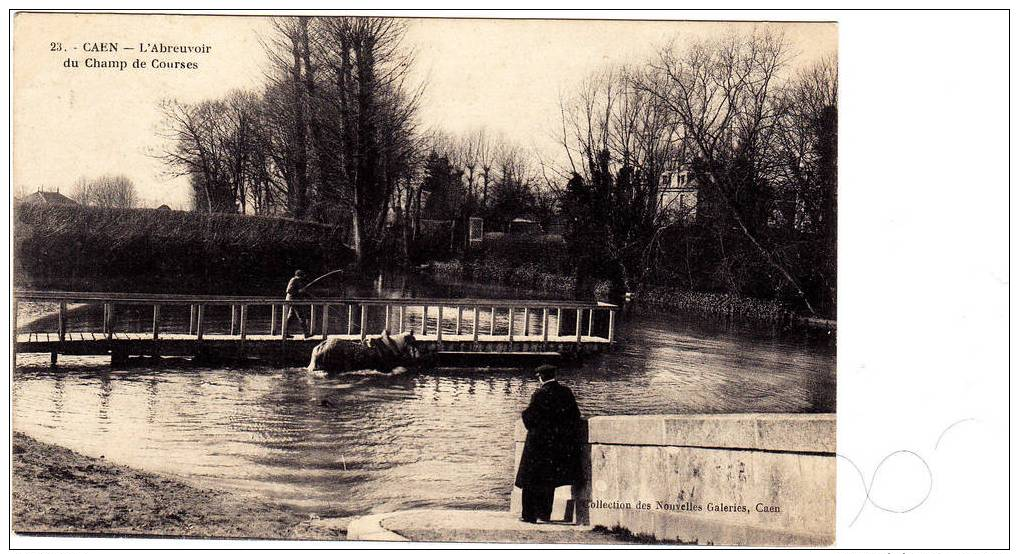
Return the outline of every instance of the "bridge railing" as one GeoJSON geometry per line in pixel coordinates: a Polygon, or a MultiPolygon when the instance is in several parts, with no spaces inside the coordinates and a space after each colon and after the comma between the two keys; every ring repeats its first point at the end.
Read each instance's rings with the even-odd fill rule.
{"type": "Polygon", "coordinates": [[[211,306],[229,306],[231,315],[229,333],[243,341],[248,338],[249,308],[256,306],[270,306],[270,335],[289,340],[289,311],[296,307],[307,307],[309,311],[309,332],[324,339],[332,335],[367,337],[387,329],[391,332],[413,331],[421,336],[433,337],[441,344],[445,340],[483,340],[487,337],[508,340],[539,340],[539,336],[531,333],[532,322],[539,321],[540,340],[547,343],[551,338],[561,342],[566,336],[577,342],[614,342],[616,306],[608,303],[548,300],[418,298],[312,298],[289,301],[271,297],[41,291],[15,290],[13,331],[17,341],[18,334],[17,313],[20,302],[57,303],[57,337],[63,343],[67,330],[69,304],[99,304],[103,306],[102,331],[107,339],[114,339],[114,314],[118,305],[152,305],[151,339],[160,339],[163,306],[190,306],[188,334],[200,341],[206,336],[206,307],[211,306]],[[377,329],[369,329],[369,310],[385,310],[384,324],[377,329]],[[595,313],[607,313],[606,336],[595,335],[595,313]],[[496,313],[506,314],[507,333],[496,335],[496,313]],[[563,329],[563,315],[571,312],[575,315],[573,329],[563,329]],[[420,321],[411,329],[410,310],[420,310],[420,321]],[[489,329],[482,329],[481,313],[487,313],[489,329]],[[443,322],[451,322],[452,333],[443,329],[443,322]],[[550,329],[550,317],[555,314],[555,329],[550,329]],[[429,314],[434,314],[434,329],[429,324],[429,314]],[[518,317],[522,319],[522,328],[514,328],[518,317]]]}

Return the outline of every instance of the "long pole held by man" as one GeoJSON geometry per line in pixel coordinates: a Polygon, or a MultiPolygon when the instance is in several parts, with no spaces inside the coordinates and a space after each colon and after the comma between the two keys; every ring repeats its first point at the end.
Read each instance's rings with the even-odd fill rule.
{"type": "MultiPolygon", "coordinates": [[[[288,283],[286,290],[285,301],[292,301],[315,296],[305,291],[318,282],[318,281],[335,274],[343,274],[345,270],[339,269],[328,272],[308,282],[306,272],[300,269],[298,269],[288,283]]],[[[291,317],[296,317],[302,328],[305,338],[310,338],[309,330],[297,307],[292,305],[288,305],[284,316],[288,325],[291,317]]]]}

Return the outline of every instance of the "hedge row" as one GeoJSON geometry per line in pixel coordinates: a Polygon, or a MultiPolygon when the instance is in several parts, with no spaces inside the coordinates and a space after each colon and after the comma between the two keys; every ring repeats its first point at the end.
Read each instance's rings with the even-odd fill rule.
{"type": "Polygon", "coordinates": [[[104,209],[75,206],[22,204],[16,206],[14,232],[15,286],[27,288],[68,288],[82,290],[118,290],[126,292],[187,292],[217,294],[277,292],[296,268],[303,268],[314,274],[346,265],[352,258],[339,230],[331,226],[287,219],[231,214],[215,214],[145,209],[104,209]]]}

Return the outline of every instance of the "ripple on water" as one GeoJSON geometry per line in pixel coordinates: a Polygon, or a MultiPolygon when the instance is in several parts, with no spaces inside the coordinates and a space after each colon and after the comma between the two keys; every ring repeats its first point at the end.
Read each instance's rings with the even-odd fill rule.
{"type": "MultiPolygon", "coordinates": [[[[419,507],[504,508],[511,492],[513,426],[536,386],[528,373],[500,368],[448,369],[392,375],[370,371],[331,377],[297,368],[194,369],[185,362],[167,361],[159,366],[109,370],[102,359],[62,357],[60,370],[50,370],[48,356],[21,355],[13,384],[14,428],[53,443],[143,469],[179,475],[203,485],[219,487],[320,514],[343,516],[377,510],[419,507]]],[[[619,349],[563,369],[561,379],[574,389],[584,415],[678,413],[834,411],[835,360],[832,345],[765,333],[753,335],[686,321],[641,319],[621,323],[619,349]]]]}

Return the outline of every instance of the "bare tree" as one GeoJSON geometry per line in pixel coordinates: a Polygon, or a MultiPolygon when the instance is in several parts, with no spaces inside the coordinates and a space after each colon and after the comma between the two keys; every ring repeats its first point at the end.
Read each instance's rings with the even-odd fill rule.
{"type": "Polygon", "coordinates": [[[311,96],[315,91],[315,71],[312,65],[310,17],[281,17],[273,19],[274,33],[268,37],[264,45],[271,67],[267,75],[269,83],[264,96],[263,118],[269,133],[268,144],[272,146],[274,159],[284,190],[285,212],[292,217],[303,218],[311,203],[312,191],[311,159],[316,157],[308,138],[314,117],[311,96]]]}
{"type": "Polygon", "coordinates": [[[769,183],[776,179],[778,172],[776,152],[781,130],[781,121],[785,106],[778,99],[788,55],[783,36],[757,30],[748,34],[733,34],[721,39],[697,42],[679,53],[671,48],[663,50],[651,67],[651,78],[640,87],[662,101],[669,111],[682,125],[683,137],[695,156],[698,175],[717,196],[721,209],[763,259],[794,289],[808,311],[815,312],[808,296],[779,253],[769,246],[763,236],[771,211],[769,183]]]}
{"type": "Polygon", "coordinates": [[[567,189],[564,205],[570,211],[573,229],[567,234],[581,244],[597,240],[605,251],[601,256],[593,255],[590,248],[578,247],[575,257],[582,260],[593,256],[596,267],[578,267],[578,273],[597,272],[614,279],[628,290],[638,290],[646,280],[656,258],[655,244],[661,230],[670,223],[670,213],[661,206],[660,186],[662,173],[680,164],[682,151],[677,122],[660,98],[647,89],[655,83],[638,81],[639,74],[628,68],[613,68],[588,79],[572,98],[563,101],[561,112],[563,118],[561,143],[575,172],[567,189]],[[616,265],[610,268],[596,258],[609,260],[616,265]],[[592,228],[593,222],[579,219],[600,221],[601,229],[592,228]]]}
{"type": "Polygon", "coordinates": [[[134,183],[127,176],[118,174],[110,174],[91,179],[81,178],[76,182],[71,196],[81,205],[105,208],[133,208],[137,206],[138,199],[134,183]]]}
{"type": "Polygon", "coordinates": [[[837,143],[837,63],[834,56],[828,56],[801,70],[784,88],[780,101],[784,103],[778,140],[778,177],[776,181],[788,191],[791,206],[789,224],[802,231],[821,232],[830,226],[834,228],[837,143]]]}
{"type": "Polygon", "coordinates": [[[783,91],[782,100],[785,104],[778,143],[779,175],[776,181],[783,197],[784,221],[790,230],[809,242],[809,254],[803,261],[799,273],[803,274],[808,286],[826,306],[826,311],[833,311],[836,299],[837,255],[837,155],[838,87],[837,60],[832,54],[799,71],[783,91]]]}
{"type": "Polygon", "coordinates": [[[205,101],[194,104],[187,104],[171,100],[162,102],[163,116],[163,134],[167,141],[167,146],[159,155],[174,176],[188,176],[195,191],[193,207],[198,210],[212,212],[237,212],[236,189],[230,178],[231,161],[227,151],[229,144],[226,134],[228,107],[224,101],[205,101]]]}
{"type": "Polygon", "coordinates": [[[351,241],[359,264],[371,259],[384,238],[390,203],[395,187],[410,174],[417,147],[415,117],[421,90],[410,83],[408,77],[414,55],[401,44],[405,31],[405,22],[389,18],[338,17],[316,19],[312,50],[316,52],[323,83],[317,90],[317,113],[330,124],[322,126],[322,148],[318,155],[335,169],[336,179],[324,184],[332,197],[341,198],[349,205],[351,214],[351,241]]]}

